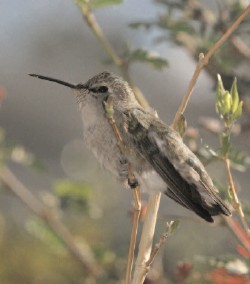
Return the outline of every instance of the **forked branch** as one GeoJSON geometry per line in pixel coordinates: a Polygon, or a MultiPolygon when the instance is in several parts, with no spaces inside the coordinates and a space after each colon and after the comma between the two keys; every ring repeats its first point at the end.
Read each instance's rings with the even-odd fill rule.
{"type": "Polygon", "coordinates": [[[174,129],[176,129],[180,118],[181,116],[184,112],[186,108],[193,91],[198,78],[203,68],[208,64],[210,59],[221,46],[231,35],[236,29],[239,25],[246,17],[249,14],[250,10],[250,5],[248,5],[244,11],[241,14],[233,23],[222,36],[210,49],[205,55],[203,54],[200,55],[199,62],[195,70],[192,78],[188,86],[187,90],[181,103],[178,109],[173,122],[172,125],[174,129]]]}

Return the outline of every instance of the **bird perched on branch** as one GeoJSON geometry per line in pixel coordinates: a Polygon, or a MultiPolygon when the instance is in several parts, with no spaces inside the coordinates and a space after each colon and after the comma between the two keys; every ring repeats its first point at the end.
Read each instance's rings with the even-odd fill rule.
{"type": "Polygon", "coordinates": [[[169,126],[164,123],[152,110],[143,108],[138,102],[131,88],[123,79],[109,72],[102,72],[89,80],[85,83],[73,84],[45,76],[30,74],[31,76],[61,84],[74,90],[81,113],[83,125],[84,140],[87,146],[93,153],[102,166],[111,172],[125,184],[128,184],[128,164],[130,165],[137,182],[144,191],[162,191],[169,197],[181,205],[193,211],[202,218],[209,222],[213,222],[213,216],[221,214],[228,216],[232,214],[230,210],[217,194],[217,190],[201,162],[197,157],[183,142],[179,134],[169,126]],[[105,106],[108,101],[112,101],[112,117],[118,130],[123,145],[124,153],[122,153],[114,132],[106,116],[105,106]]]}

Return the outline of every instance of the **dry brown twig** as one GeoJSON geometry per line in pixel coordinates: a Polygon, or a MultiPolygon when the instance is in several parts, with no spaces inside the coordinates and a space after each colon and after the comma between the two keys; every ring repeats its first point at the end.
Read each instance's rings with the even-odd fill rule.
{"type": "Polygon", "coordinates": [[[241,222],[248,236],[249,238],[250,236],[250,232],[245,215],[242,209],[241,203],[239,200],[235,187],[232,175],[230,168],[230,160],[226,157],[225,156],[224,161],[226,170],[230,188],[230,192],[232,193],[233,200],[235,203],[235,208],[240,216],[241,222]]]}

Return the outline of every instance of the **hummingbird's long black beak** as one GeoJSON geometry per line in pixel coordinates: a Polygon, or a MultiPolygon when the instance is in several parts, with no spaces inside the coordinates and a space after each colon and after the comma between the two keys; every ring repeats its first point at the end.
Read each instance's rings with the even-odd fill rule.
{"type": "Polygon", "coordinates": [[[27,74],[30,76],[38,78],[44,80],[55,82],[62,85],[66,86],[73,89],[76,89],[80,88],[76,85],[60,80],[46,76],[35,74],[27,74]]]}

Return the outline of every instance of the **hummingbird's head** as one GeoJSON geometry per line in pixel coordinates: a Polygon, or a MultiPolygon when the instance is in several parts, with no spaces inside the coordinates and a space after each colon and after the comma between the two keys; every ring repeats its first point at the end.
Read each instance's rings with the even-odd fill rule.
{"type": "Polygon", "coordinates": [[[98,74],[90,79],[84,84],[80,84],[76,85],[76,89],[79,90],[77,97],[79,102],[84,104],[86,100],[87,104],[91,103],[98,104],[99,102],[103,104],[107,99],[108,97],[112,97],[113,106],[118,110],[122,111],[130,107],[134,107],[138,106],[138,103],[131,88],[130,88],[129,84],[120,77],[108,71],[103,72],[98,74]]]}
{"type": "Polygon", "coordinates": [[[105,71],[98,74],[90,79],[85,83],[73,84],[69,83],[56,79],[45,76],[33,74],[28,75],[41,79],[55,82],[68,87],[76,91],[77,102],[81,105],[87,105],[91,104],[97,105],[102,104],[106,101],[108,97],[112,96],[112,100],[114,108],[122,111],[127,109],[131,107],[137,107],[139,104],[136,99],[132,90],[126,81],[125,81],[120,77],[110,72],[105,71]]]}

